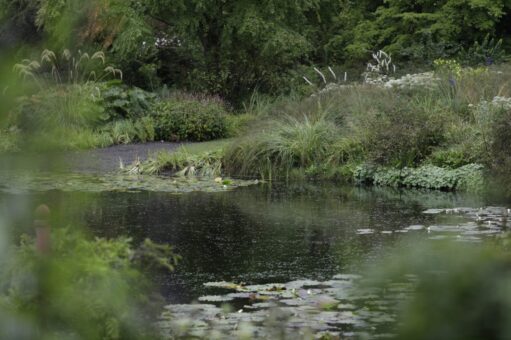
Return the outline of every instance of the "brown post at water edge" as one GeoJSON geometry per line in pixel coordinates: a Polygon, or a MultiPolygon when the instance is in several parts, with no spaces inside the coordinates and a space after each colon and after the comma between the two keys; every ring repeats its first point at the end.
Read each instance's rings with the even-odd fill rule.
{"type": "Polygon", "coordinates": [[[44,255],[49,254],[51,250],[51,230],[49,222],[50,210],[48,206],[44,204],[39,205],[35,211],[35,215],[34,226],[36,234],[36,245],[35,243],[37,253],[44,255]]]}

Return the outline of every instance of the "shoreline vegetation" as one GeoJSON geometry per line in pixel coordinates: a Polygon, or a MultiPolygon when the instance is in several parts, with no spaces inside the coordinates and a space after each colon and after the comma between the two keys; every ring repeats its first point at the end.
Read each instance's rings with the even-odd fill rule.
{"type": "MultiPolygon", "coordinates": [[[[511,133],[507,127],[511,118],[511,66],[507,64],[474,67],[463,67],[454,60],[436,59],[434,71],[418,74],[394,75],[395,67],[389,55],[382,51],[372,56],[374,64],[369,63],[362,81],[347,83],[330,68],[327,74],[316,68],[321,85],[315,85],[305,77],[310,84],[310,95],[300,97],[286,96],[271,100],[255,94],[243,111],[235,111],[218,97],[180,93],[155,94],[122,85],[118,80],[86,85],[78,90],[80,96],[77,102],[68,93],[63,96],[23,99],[9,129],[2,132],[0,138],[3,152],[24,148],[22,141],[28,137],[54,143],[35,143],[50,148],[69,149],[86,148],[160,140],[197,142],[170,153],[160,152],[139,166],[139,173],[214,177],[225,176],[266,180],[331,180],[359,184],[450,190],[481,191],[486,178],[506,171],[511,155],[505,144],[511,133]],[[56,114],[41,118],[39,110],[55,109],[64,102],[68,105],[56,114]],[[93,100],[82,102],[84,91],[98,92],[93,100]],[[76,133],[80,138],[70,138],[68,133],[76,133]],[[35,125],[38,133],[28,136],[35,125]],[[97,110],[101,115],[96,117],[91,110],[97,110]],[[85,111],[68,111],[81,108],[85,111]]],[[[33,62],[17,66],[18,71],[36,77],[33,62]]],[[[45,51],[42,58],[56,64],[58,58],[52,51],[45,51]]],[[[75,92],[75,86],[63,85],[66,91],[75,92]]]]}
{"type": "Polygon", "coordinates": [[[511,67],[507,64],[487,67],[463,68],[455,61],[439,60],[434,72],[403,76],[396,79],[378,73],[370,75],[363,82],[348,84],[330,83],[325,79],[325,84],[310,95],[299,100],[292,98],[282,98],[272,103],[254,100],[249,113],[243,113],[243,122],[246,132],[217,147],[206,148],[203,152],[187,152],[186,147],[173,153],[159,153],[141,166],[142,173],[154,173],[188,174],[187,169],[193,168],[198,176],[227,176],[267,180],[330,180],[361,184],[445,190],[461,190],[477,192],[483,190],[487,179],[505,173],[511,156],[504,145],[510,136],[507,128],[511,113],[511,67]]]}
{"type": "Polygon", "coordinates": [[[157,155],[140,167],[147,173],[165,172],[271,180],[308,179],[447,190],[479,190],[485,177],[506,177],[511,157],[507,145],[511,105],[509,32],[510,4],[501,0],[466,6],[452,0],[417,5],[394,0],[349,2],[327,1],[271,1],[264,7],[250,0],[242,5],[231,2],[218,4],[201,1],[173,6],[166,1],[124,2],[115,0],[93,1],[86,6],[75,0],[26,2],[0,0],[0,36],[2,83],[0,98],[3,104],[0,126],[0,152],[91,149],[115,145],[157,141],[184,142],[232,141],[220,148],[212,147],[200,155],[183,151],[173,155],[157,155]]]}

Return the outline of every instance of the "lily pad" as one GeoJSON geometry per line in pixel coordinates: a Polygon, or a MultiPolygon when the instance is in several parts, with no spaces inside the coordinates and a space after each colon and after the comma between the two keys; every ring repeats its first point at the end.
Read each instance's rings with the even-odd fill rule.
{"type": "Polygon", "coordinates": [[[445,225],[431,225],[433,226],[429,226],[427,229],[428,232],[439,232],[456,233],[462,231],[459,226],[445,225]]]}
{"type": "Polygon", "coordinates": [[[412,231],[416,231],[425,229],[425,226],[423,225],[412,225],[404,229],[407,230],[412,231]]]}
{"type": "Polygon", "coordinates": [[[226,302],[234,300],[235,299],[231,296],[225,295],[226,296],[212,295],[210,296],[203,296],[198,299],[201,302],[226,302]]]}
{"type": "Polygon", "coordinates": [[[445,212],[445,209],[429,209],[422,212],[425,214],[441,214],[445,212]]]}
{"type": "Polygon", "coordinates": [[[202,284],[206,287],[217,288],[222,288],[232,290],[238,290],[242,289],[242,286],[238,284],[233,283],[231,282],[221,281],[219,282],[209,282],[202,284]]]}
{"type": "Polygon", "coordinates": [[[361,279],[362,277],[361,275],[353,274],[338,274],[333,277],[333,280],[354,280],[361,279]]]}
{"type": "Polygon", "coordinates": [[[229,185],[220,186],[213,179],[209,178],[170,177],[160,176],[119,173],[109,173],[100,175],[75,173],[10,173],[2,172],[0,175],[0,190],[10,193],[42,192],[52,190],[56,190],[68,192],[107,192],[111,191],[132,192],[149,191],[179,193],[193,192],[195,191],[216,192],[229,190],[242,186],[252,185],[254,181],[231,180],[229,185]]]}

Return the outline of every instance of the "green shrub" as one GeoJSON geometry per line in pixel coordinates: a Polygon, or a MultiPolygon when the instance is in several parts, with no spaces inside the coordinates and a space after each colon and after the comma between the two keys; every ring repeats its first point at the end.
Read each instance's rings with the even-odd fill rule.
{"type": "Polygon", "coordinates": [[[473,105],[471,109],[473,123],[477,128],[477,135],[475,140],[478,144],[479,157],[490,167],[499,171],[507,169],[511,159],[511,154],[509,150],[509,139],[511,136],[509,130],[511,114],[511,98],[496,96],[491,101],[482,100],[477,105],[473,105]]]}
{"type": "MultiPolygon", "coordinates": [[[[511,109],[506,110],[498,110],[495,115],[491,123],[491,132],[490,141],[488,147],[489,158],[491,161],[491,165],[497,172],[509,174],[511,173],[511,149],[510,145],[511,137],[511,109]]],[[[511,106],[511,98],[509,102],[511,106]]]]}
{"type": "Polygon", "coordinates": [[[414,188],[421,188],[441,190],[454,190],[479,191],[483,189],[484,181],[483,166],[478,164],[469,164],[456,169],[447,169],[438,167],[431,165],[425,165],[418,168],[406,168],[401,169],[391,168],[384,168],[372,165],[362,165],[356,168],[354,172],[354,180],[359,183],[364,183],[384,186],[414,188]]]}
{"type": "Polygon", "coordinates": [[[13,128],[14,129],[6,130],[0,130],[0,153],[7,152],[17,151],[19,146],[19,141],[20,135],[18,130],[13,128]]]}
{"type": "Polygon", "coordinates": [[[457,168],[477,161],[475,155],[471,154],[465,150],[458,148],[451,148],[447,149],[440,149],[436,150],[430,155],[429,160],[431,164],[439,167],[450,168],[457,168]]]}
{"type": "Polygon", "coordinates": [[[366,121],[365,132],[364,145],[368,152],[369,159],[377,164],[401,167],[408,166],[413,166],[418,164],[431,154],[433,148],[439,145],[443,139],[443,117],[435,112],[427,112],[408,104],[401,102],[399,106],[386,112],[377,113],[366,121]]]}
{"type": "MultiPolygon", "coordinates": [[[[505,162],[511,158],[511,149],[509,144],[511,136],[510,126],[511,124],[511,108],[501,108],[495,111],[490,124],[491,133],[490,152],[493,159],[495,159],[496,165],[499,165],[505,162]]],[[[508,98],[508,102],[511,107],[511,98],[508,98]]]]}
{"type": "Polygon", "coordinates": [[[136,140],[140,142],[147,142],[155,140],[155,127],[154,120],[152,117],[146,116],[135,121],[134,126],[136,136],[136,140]]]}
{"type": "Polygon", "coordinates": [[[128,144],[135,141],[136,135],[136,130],[133,122],[129,120],[120,120],[112,123],[105,129],[110,133],[115,144],[128,144]]]}
{"type": "Polygon", "coordinates": [[[104,109],[103,119],[109,121],[119,119],[138,119],[146,115],[151,111],[156,99],[156,95],[136,87],[129,87],[117,81],[110,81],[112,82],[98,84],[100,91],[100,102],[104,109]]]}
{"type": "Polygon", "coordinates": [[[466,49],[462,48],[460,55],[461,60],[465,63],[469,65],[490,65],[495,63],[499,63],[505,60],[506,55],[505,51],[502,47],[503,43],[503,39],[496,39],[487,34],[481,42],[476,40],[473,45],[466,49]]]}
{"type": "Polygon", "coordinates": [[[127,144],[135,142],[144,142],[153,141],[155,138],[155,124],[152,117],[147,116],[136,120],[128,120],[128,119],[113,121],[100,130],[110,135],[113,142],[113,144],[127,144]]]}
{"type": "Polygon", "coordinates": [[[170,141],[206,141],[226,137],[228,133],[228,128],[226,118],[227,113],[225,107],[217,102],[208,100],[186,99],[170,99],[156,105],[155,110],[155,121],[156,137],[161,140],[170,141]]]}
{"type": "Polygon", "coordinates": [[[227,133],[227,137],[235,137],[247,132],[250,127],[257,120],[256,116],[249,114],[239,114],[237,115],[227,115],[226,118],[227,133]]]}
{"type": "Polygon", "coordinates": [[[23,136],[19,141],[18,145],[19,149],[24,150],[44,151],[53,150],[72,150],[98,148],[112,145],[114,143],[110,134],[103,131],[95,131],[91,129],[64,128],[58,129],[56,128],[51,131],[42,131],[23,136]]]}
{"type": "MultiPolygon", "coordinates": [[[[494,339],[507,339],[511,337],[511,272],[509,246],[510,241],[509,236],[503,236],[496,241],[480,244],[475,246],[466,242],[414,242],[412,247],[399,247],[391,252],[383,261],[379,261],[365,277],[374,286],[383,287],[390,282],[399,282],[414,288],[409,293],[400,293],[403,298],[397,306],[396,327],[392,338],[400,340],[414,339],[423,340],[427,339],[452,340],[489,338],[494,339]]],[[[388,289],[382,289],[385,293],[377,293],[378,296],[388,295],[388,289]]]]}
{"type": "MultiPolygon", "coordinates": [[[[72,150],[77,149],[82,149],[101,148],[109,146],[114,144],[113,140],[110,134],[102,132],[97,132],[92,130],[86,129],[74,131],[62,135],[60,144],[63,148],[72,150]]],[[[58,148],[57,144],[54,148],[58,148]]]]}
{"type": "Polygon", "coordinates": [[[329,158],[328,163],[333,166],[346,164],[352,162],[358,162],[363,161],[367,151],[366,151],[362,142],[354,137],[344,137],[336,140],[331,146],[329,151],[330,155],[329,158]]]}

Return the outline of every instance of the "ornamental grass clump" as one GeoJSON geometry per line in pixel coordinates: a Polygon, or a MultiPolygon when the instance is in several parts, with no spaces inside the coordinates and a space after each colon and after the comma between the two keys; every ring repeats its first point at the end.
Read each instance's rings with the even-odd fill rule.
{"type": "Polygon", "coordinates": [[[266,178],[288,177],[292,169],[301,169],[324,164],[328,156],[330,147],[335,140],[337,129],[335,125],[322,118],[313,119],[305,116],[301,119],[289,118],[276,124],[269,130],[241,141],[226,150],[225,161],[228,172],[234,175],[245,176],[259,176],[266,178]]]}

